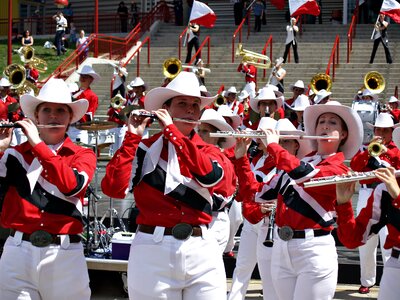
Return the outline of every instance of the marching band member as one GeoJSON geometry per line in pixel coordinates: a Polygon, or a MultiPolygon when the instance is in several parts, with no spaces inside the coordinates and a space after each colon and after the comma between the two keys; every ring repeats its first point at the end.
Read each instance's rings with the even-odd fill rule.
{"type": "Polygon", "coordinates": [[[384,14],[380,13],[376,22],[375,25],[372,37],[370,38],[374,40],[374,42],[373,47],[369,63],[373,64],[376,52],[378,47],[381,42],[385,50],[386,61],[388,64],[392,64],[392,59],[391,54],[389,48],[388,37],[387,32],[387,28],[389,24],[389,17],[386,17],[384,14]]]}
{"type": "MultiPolygon", "coordinates": [[[[373,128],[374,136],[370,143],[380,143],[383,150],[381,154],[378,153],[371,155],[368,145],[364,145],[351,160],[350,166],[353,171],[362,172],[371,171],[379,168],[393,166],[398,156],[398,149],[392,139],[392,133],[394,129],[394,123],[390,114],[386,113],[380,113],[376,119],[375,124],[367,123],[368,126],[373,128]]],[[[359,247],[360,264],[361,278],[360,276],[361,285],[358,293],[365,294],[369,293],[370,288],[376,284],[376,250],[380,239],[382,259],[384,263],[390,258],[390,252],[383,248],[384,242],[387,236],[387,228],[383,227],[378,234],[372,237],[363,245],[359,247]]],[[[379,180],[363,180],[360,187],[357,205],[357,216],[362,208],[366,207],[368,199],[371,195],[375,186],[379,184],[379,180]]]]}
{"type": "Polygon", "coordinates": [[[325,90],[326,89],[322,89],[317,92],[315,98],[314,96],[313,103],[316,104],[326,104],[329,100],[330,102],[330,96],[332,93],[325,90]]]}
{"type": "MultiPolygon", "coordinates": [[[[213,232],[218,242],[220,249],[220,254],[222,255],[226,247],[230,233],[230,220],[228,214],[229,208],[233,200],[236,189],[237,178],[232,164],[226,155],[221,155],[221,163],[224,170],[224,177],[215,187],[213,193],[212,220],[209,228],[211,232],[213,232]]],[[[209,144],[214,145],[223,153],[223,150],[233,148],[236,142],[233,137],[226,138],[210,137],[210,133],[214,133],[218,131],[233,131],[233,129],[225,120],[220,113],[212,109],[206,109],[203,113],[200,119],[200,123],[198,127],[197,132],[203,141],[209,144]]]]}
{"type": "Polygon", "coordinates": [[[2,197],[1,227],[10,228],[10,235],[7,240],[0,261],[0,299],[90,299],[89,277],[80,235],[83,231],[82,214],[82,205],[86,187],[93,177],[96,166],[96,158],[93,151],[74,144],[66,135],[66,130],[70,123],[78,121],[85,113],[88,106],[87,100],[83,99],[71,102],[70,90],[62,79],[50,79],[42,88],[37,97],[29,95],[22,95],[20,100],[21,106],[28,119],[17,121],[28,137],[28,141],[15,147],[9,147],[11,136],[11,129],[0,129],[0,188],[4,193],[2,197]],[[59,125],[51,129],[44,126],[59,125]]]}
{"type": "Polygon", "coordinates": [[[288,98],[285,99],[284,104],[285,118],[288,118],[294,125],[296,127],[299,125],[297,120],[297,116],[295,112],[291,108],[294,102],[297,98],[299,95],[304,94],[307,92],[307,88],[305,86],[303,81],[302,80],[298,80],[293,84],[289,85],[289,89],[293,94],[292,98],[286,99],[288,98]]]}
{"type": "Polygon", "coordinates": [[[119,97],[115,101],[111,103],[110,107],[107,112],[108,117],[107,121],[113,122],[117,124],[117,127],[109,129],[109,132],[113,134],[116,141],[110,145],[109,152],[109,156],[113,156],[117,149],[121,146],[124,139],[125,134],[127,130],[125,116],[121,116],[121,110],[125,107],[127,100],[120,95],[118,93],[112,100],[116,97],[119,97]],[[116,101],[119,101],[119,103],[115,104],[116,101]]]}
{"type": "MultiPolygon", "coordinates": [[[[242,184],[239,185],[238,198],[243,200],[243,215],[250,223],[255,224],[258,230],[256,243],[257,247],[250,255],[254,258],[256,257],[263,287],[263,295],[264,299],[278,299],[272,283],[271,270],[271,260],[272,248],[264,245],[270,225],[270,218],[265,214],[270,213],[270,207],[276,205],[270,202],[266,203],[259,198],[257,192],[262,189],[263,185],[271,179],[278,172],[275,166],[274,159],[268,153],[264,144],[258,138],[258,144],[262,152],[254,158],[250,165],[248,160],[245,156],[246,146],[242,141],[238,141],[235,151],[236,158],[235,165],[235,169],[242,184]],[[261,202],[255,202],[255,199],[261,200],[261,202]]],[[[280,140],[279,144],[291,154],[299,158],[302,158],[311,151],[310,142],[305,140],[280,140]]],[[[274,126],[276,130],[288,132],[288,134],[301,134],[303,132],[296,129],[288,119],[279,119],[274,126]]],[[[270,125],[264,126],[265,122],[259,127],[271,127],[270,125]]],[[[273,124],[270,118],[261,119],[269,121],[273,124]]],[[[246,238],[246,248],[248,248],[249,244],[246,238]]],[[[254,268],[256,260],[253,260],[253,268],[254,268]]]]}
{"type": "Polygon", "coordinates": [[[103,192],[110,197],[124,198],[129,189],[133,191],[139,214],[137,218],[138,230],[131,245],[128,266],[128,286],[130,299],[153,299],[162,297],[170,299],[184,299],[219,300],[226,297],[226,278],[222,256],[215,254],[219,252],[217,241],[207,230],[212,218],[212,199],[213,189],[224,176],[224,171],[220,162],[221,152],[215,146],[204,143],[194,130],[200,117],[201,109],[214,101],[216,97],[201,97],[197,77],[191,72],[182,71],[165,87],[159,87],[152,90],[146,95],[145,110],[153,112],[158,118],[163,131],[147,139],[141,139],[149,117],[131,115],[125,140],[108,165],[101,184],[103,192]]]}
{"type": "Polygon", "coordinates": [[[269,83],[277,87],[280,92],[283,93],[284,93],[284,78],[286,75],[286,70],[282,68],[283,60],[282,56],[281,58],[280,56],[279,58],[275,60],[275,64],[273,69],[271,73],[271,77],[270,78],[269,83]]]}
{"type": "Polygon", "coordinates": [[[231,86],[224,94],[224,97],[227,99],[226,104],[233,112],[233,113],[243,117],[244,109],[244,108],[243,104],[238,101],[237,98],[236,99],[238,93],[235,86],[231,86]]]}
{"type": "MultiPolygon", "coordinates": [[[[355,191],[355,182],[349,182],[336,185],[337,197],[337,206],[336,206],[338,230],[338,236],[341,242],[347,247],[351,249],[362,245],[366,243],[368,239],[377,234],[385,225],[389,231],[384,244],[384,248],[391,252],[391,256],[386,262],[383,269],[383,273],[380,284],[378,300],[397,299],[400,292],[398,283],[400,278],[400,231],[399,202],[400,189],[396,178],[394,174],[395,169],[392,167],[376,169],[374,172],[377,177],[382,183],[377,186],[369,198],[366,207],[363,207],[356,219],[354,216],[351,199],[355,191]]],[[[393,140],[398,148],[400,146],[400,127],[393,130],[393,140]]],[[[399,165],[394,165],[398,169],[399,165]]]]}
{"type": "Polygon", "coordinates": [[[313,141],[312,145],[315,150],[312,155],[300,160],[279,145],[279,136],[277,131],[268,129],[264,130],[266,138],[262,140],[267,147],[268,153],[273,157],[279,172],[263,189],[260,193],[260,198],[267,201],[277,199],[277,205],[275,217],[277,234],[272,249],[272,265],[271,269],[273,284],[279,299],[332,299],[335,292],[338,268],[337,255],[334,238],[331,234],[334,222],[334,213],[336,201],[335,188],[329,185],[311,189],[304,189],[302,183],[312,178],[345,174],[348,169],[344,163],[344,159],[352,157],[361,145],[363,132],[361,119],[355,111],[335,101],[331,101],[324,105],[313,105],[306,108],[304,114],[306,134],[320,136],[334,136],[339,139],[320,140],[313,141]]]}
{"type": "Polygon", "coordinates": [[[283,63],[286,63],[286,60],[290,50],[291,45],[292,46],[294,55],[295,63],[299,63],[299,59],[297,49],[297,45],[296,34],[299,30],[298,26],[296,24],[297,21],[296,18],[291,18],[290,21],[290,25],[287,25],[286,28],[287,33],[285,50],[283,57],[283,63]]]}
{"type": "Polygon", "coordinates": [[[309,98],[306,95],[302,94],[303,95],[299,95],[295,101],[292,106],[292,110],[295,111],[297,117],[297,121],[299,124],[297,128],[299,130],[305,131],[304,130],[304,117],[303,119],[304,110],[309,106],[310,106],[309,98]]]}
{"type": "Polygon", "coordinates": [[[127,103],[126,104],[127,106],[131,105],[138,106],[138,108],[142,108],[144,107],[145,93],[147,86],[141,77],[137,77],[132,81],[130,82],[129,87],[132,88],[133,92],[135,96],[133,99],[127,99],[127,103]]]}
{"type": "MultiPolygon", "coordinates": [[[[78,122],[80,123],[89,122],[93,120],[96,111],[98,107],[98,96],[93,92],[91,88],[91,84],[98,81],[102,77],[95,72],[91,66],[85,64],[79,73],[78,71],[79,77],[80,89],[71,95],[76,100],[83,99],[87,99],[89,105],[87,111],[78,122]]],[[[69,128],[68,133],[69,137],[74,141],[79,141],[85,144],[88,144],[88,134],[86,130],[81,130],[75,127],[76,124],[71,124],[69,128]]]]}
{"type": "Polygon", "coordinates": [[[125,82],[126,78],[128,75],[128,73],[126,69],[123,65],[123,61],[119,61],[118,66],[113,63],[112,64],[114,67],[113,78],[114,78],[112,90],[112,97],[113,97],[119,93],[120,93],[122,97],[125,97],[125,82]]]}
{"type": "Polygon", "coordinates": [[[238,96],[238,98],[239,102],[243,104],[244,110],[243,116],[245,119],[248,115],[249,113],[250,103],[249,105],[250,100],[250,96],[248,92],[246,90],[242,90],[238,96]]]}
{"type": "Polygon", "coordinates": [[[393,116],[394,120],[395,123],[399,123],[400,117],[399,101],[395,96],[391,96],[389,99],[388,103],[389,107],[390,114],[393,116]]]}
{"type": "Polygon", "coordinates": [[[246,62],[242,62],[238,67],[237,71],[245,74],[245,81],[246,83],[244,89],[245,90],[246,90],[252,99],[256,96],[256,87],[257,81],[256,83],[257,77],[257,71],[256,67],[246,62]]]}

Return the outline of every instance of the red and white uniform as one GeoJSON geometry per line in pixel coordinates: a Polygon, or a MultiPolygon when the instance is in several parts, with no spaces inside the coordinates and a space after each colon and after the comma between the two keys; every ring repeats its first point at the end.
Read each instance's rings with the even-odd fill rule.
{"type": "MultiPolygon", "coordinates": [[[[382,259],[384,263],[390,258],[390,250],[385,250],[383,246],[388,233],[386,226],[384,226],[379,232],[379,234],[373,236],[363,245],[359,247],[360,263],[360,281],[362,286],[370,287],[376,284],[376,257],[377,247],[380,239],[382,259]]],[[[351,160],[350,166],[353,171],[362,172],[371,171],[382,167],[395,166],[397,165],[398,157],[398,149],[392,140],[386,145],[388,151],[378,157],[374,157],[370,156],[367,149],[368,145],[364,145],[351,160]]],[[[359,181],[361,185],[359,192],[357,206],[357,215],[359,214],[362,208],[366,207],[368,199],[371,195],[374,189],[381,181],[375,179],[359,181]]]]}
{"type": "MultiPolygon", "coordinates": [[[[13,130],[13,134],[11,144],[13,146],[21,144],[27,140],[27,139],[21,128],[14,128],[13,130]]],[[[11,113],[7,113],[8,117],[6,118],[11,122],[15,122],[23,119],[24,115],[21,109],[19,107],[17,110],[11,113]]],[[[3,99],[2,97],[0,102],[4,103],[7,107],[10,105],[18,102],[16,99],[8,95],[6,95],[3,99]]]]}
{"type": "Polygon", "coordinates": [[[345,204],[336,206],[338,230],[338,236],[341,242],[348,248],[354,248],[362,245],[366,243],[368,239],[377,234],[386,224],[388,231],[388,235],[384,244],[385,249],[392,249],[392,255],[384,265],[383,274],[381,279],[378,299],[382,300],[387,299],[397,299],[400,292],[400,287],[398,283],[400,279],[400,262],[399,258],[400,244],[400,214],[399,210],[400,204],[400,197],[392,199],[387,191],[386,185],[381,182],[376,188],[368,200],[366,207],[362,209],[356,219],[354,216],[351,201],[345,204]]]}
{"type": "Polygon", "coordinates": [[[226,280],[222,256],[214,254],[219,252],[216,240],[207,230],[207,226],[212,220],[213,187],[222,179],[224,171],[220,165],[221,152],[214,146],[204,143],[197,134],[193,133],[191,138],[186,137],[173,125],[168,125],[161,133],[146,139],[128,132],[122,145],[107,166],[106,173],[101,185],[104,193],[113,198],[124,198],[131,185],[139,212],[137,219],[139,229],[131,246],[128,267],[128,281],[129,293],[132,298],[150,298],[162,294],[169,299],[178,299],[182,297],[182,289],[186,290],[184,299],[197,299],[200,292],[202,299],[223,299],[226,295],[226,280]],[[172,235],[163,235],[168,229],[180,223],[185,223],[200,227],[203,236],[191,236],[184,241],[175,239],[172,235]],[[153,234],[141,232],[141,224],[154,227],[153,234]],[[203,289],[199,292],[198,282],[203,289]],[[205,288],[204,282],[208,283],[205,288]]]}
{"type": "Polygon", "coordinates": [[[322,186],[310,189],[304,189],[302,183],[310,179],[324,176],[341,175],[347,173],[348,169],[344,164],[344,156],[341,152],[327,156],[315,155],[300,160],[290,154],[278,144],[274,143],[267,146],[267,150],[274,159],[279,173],[257,194],[256,201],[265,201],[272,200],[277,198],[275,243],[272,249],[272,278],[275,289],[280,299],[332,299],[334,295],[336,286],[338,267],[336,248],[334,239],[330,233],[333,229],[336,198],[336,189],[335,185],[322,186]],[[294,231],[295,237],[286,242],[277,236],[283,226],[288,226],[294,231]],[[301,278],[301,285],[298,286],[299,274],[309,274],[301,278]]]}
{"type": "Polygon", "coordinates": [[[110,133],[114,135],[114,143],[110,145],[110,150],[108,155],[113,156],[117,149],[121,146],[125,136],[127,129],[126,123],[119,117],[119,113],[122,109],[123,108],[118,109],[114,109],[111,106],[107,112],[108,118],[107,120],[118,124],[118,126],[109,130],[109,134],[110,133]]]}
{"type": "Polygon", "coordinates": [[[243,118],[244,112],[244,105],[237,100],[233,101],[235,102],[227,102],[226,104],[233,112],[233,113],[238,115],[242,118],[243,118]]]}
{"type": "Polygon", "coordinates": [[[93,177],[96,166],[96,159],[94,153],[90,150],[73,144],[68,137],[64,142],[57,145],[47,145],[43,142],[33,147],[27,142],[6,150],[0,160],[0,188],[4,193],[1,220],[1,226],[13,230],[11,236],[7,239],[0,262],[0,298],[5,299],[17,299],[20,291],[29,292],[32,298],[58,299],[62,295],[70,299],[90,299],[89,280],[82,243],[71,240],[72,235],[77,235],[83,232],[82,213],[82,205],[86,187],[93,177]],[[23,238],[23,234],[31,234],[37,231],[45,231],[54,235],[60,235],[60,245],[52,244],[45,247],[37,247],[23,238]]]}
{"type": "Polygon", "coordinates": [[[142,96],[135,96],[131,98],[126,98],[127,100],[127,106],[131,105],[140,106],[140,108],[144,108],[144,101],[145,97],[144,95],[142,96]]]}
{"type": "Polygon", "coordinates": [[[4,121],[8,120],[8,110],[7,105],[0,101],[0,121],[4,121]]]}
{"type": "Polygon", "coordinates": [[[257,69],[252,65],[248,64],[247,66],[242,64],[241,63],[236,71],[241,72],[245,74],[245,80],[246,84],[244,88],[253,99],[256,95],[257,69]]]}
{"type": "Polygon", "coordinates": [[[242,201],[242,208],[244,220],[240,241],[239,249],[236,261],[236,267],[233,274],[231,291],[227,300],[244,299],[251,276],[256,264],[258,263],[260,273],[263,285],[263,294],[268,295],[268,299],[278,299],[272,286],[271,271],[271,258],[272,248],[264,247],[263,242],[267,234],[269,222],[269,218],[260,211],[260,204],[254,201],[255,193],[262,188],[264,182],[268,182],[275,173],[275,163],[270,155],[264,155],[262,152],[255,156],[250,164],[247,157],[242,157],[234,162],[235,168],[240,182],[237,197],[238,201],[242,201]]]}
{"type": "Polygon", "coordinates": [[[33,81],[31,82],[37,83],[39,76],[39,71],[34,68],[27,68],[26,71],[26,77],[27,79],[33,81]]]}

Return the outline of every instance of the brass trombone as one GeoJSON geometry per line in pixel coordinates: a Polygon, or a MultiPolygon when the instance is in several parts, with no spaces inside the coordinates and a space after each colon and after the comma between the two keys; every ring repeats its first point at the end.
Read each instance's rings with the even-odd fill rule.
{"type": "Polygon", "coordinates": [[[38,58],[34,55],[35,50],[33,47],[29,46],[25,46],[19,49],[18,51],[20,58],[21,62],[25,63],[29,63],[40,72],[45,72],[47,69],[47,63],[45,60],[38,58]]]}
{"type": "Polygon", "coordinates": [[[207,68],[194,66],[182,65],[182,62],[177,58],[172,57],[165,60],[163,64],[163,75],[169,79],[173,79],[181,72],[183,68],[196,69],[201,69],[205,71],[206,72],[211,72],[211,70],[207,68]]]}
{"type": "Polygon", "coordinates": [[[243,48],[243,44],[239,43],[235,53],[236,57],[242,56],[242,63],[246,62],[256,67],[257,68],[263,69],[267,69],[271,67],[271,62],[270,58],[266,55],[261,54],[251,51],[244,49],[243,48]],[[263,60],[267,62],[265,63],[259,63],[258,60],[263,60]]]}
{"type": "Polygon", "coordinates": [[[21,95],[27,93],[31,90],[33,90],[35,95],[37,95],[39,91],[39,90],[35,85],[30,82],[26,80],[26,70],[24,66],[16,64],[9,64],[4,71],[4,76],[8,77],[8,79],[12,85],[11,88],[15,90],[18,95],[21,95]]]}
{"type": "Polygon", "coordinates": [[[327,90],[325,91],[330,91],[332,87],[332,82],[331,78],[328,74],[322,73],[318,73],[312,77],[310,84],[310,86],[312,90],[315,94],[319,91],[323,89],[327,90]]]}

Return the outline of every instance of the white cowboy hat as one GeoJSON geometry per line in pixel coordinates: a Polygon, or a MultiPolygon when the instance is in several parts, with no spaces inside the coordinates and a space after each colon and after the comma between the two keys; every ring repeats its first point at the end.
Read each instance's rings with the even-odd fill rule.
{"type": "MultiPolygon", "coordinates": [[[[276,124],[275,129],[279,131],[280,134],[285,135],[298,135],[300,136],[305,134],[302,130],[297,130],[293,124],[289,119],[285,118],[278,120],[276,124]]],[[[297,139],[296,139],[299,144],[299,149],[298,149],[296,157],[300,159],[307,155],[308,154],[313,150],[311,145],[310,140],[300,139],[301,138],[297,139]]]]}
{"type": "Polygon", "coordinates": [[[71,94],[67,85],[62,79],[56,79],[52,78],[41,88],[39,93],[37,97],[27,94],[20,96],[20,102],[21,108],[26,116],[31,120],[35,120],[35,111],[37,106],[42,103],[50,103],[63,104],[68,105],[71,109],[73,113],[72,119],[69,123],[74,123],[81,119],[82,117],[87,111],[89,103],[86,99],[80,99],[72,102],[71,94]]]}
{"type": "Polygon", "coordinates": [[[265,87],[261,89],[259,93],[255,98],[251,98],[250,101],[250,106],[252,110],[258,113],[259,113],[258,103],[261,101],[268,100],[272,100],[276,101],[278,109],[282,107],[283,103],[283,101],[281,97],[277,97],[276,92],[270,87],[265,87]]]}
{"type": "Polygon", "coordinates": [[[207,105],[211,104],[217,97],[217,95],[210,97],[206,97],[202,96],[200,91],[199,82],[195,74],[191,72],[181,71],[167,86],[163,87],[158,87],[153,89],[149,91],[145,98],[144,105],[146,110],[151,111],[155,110],[160,109],[165,102],[170,99],[177,96],[187,96],[196,97],[201,100],[200,109],[202,109],[207,105]]]}
{"type": "Polygon", "coordinates": [[[378,99],[378,95],[371,92],[369,89],[365,88],[362,92],[360,96],[359,94],[359,97],[367,96],[371,96],[373,101],[379,100],[378,99]]]}
{"type": "Polygon", "coordinates": [[[284,57],[280,57],[276,59],[275,62],[275,66],[277,67],[283,64],[284,59],[282,58],[284,57]]]}
{"type": "Polygon", "coordinates": [[[293,91],[294,86],[295,87],[304,89],[304,93],[308,90],[306,86],[305,86],[303,81],[301,80],[297,80],[294,84],[290,84],[289,86],[289,90],[292,91],[293,91]]]}
{"type": "Polygon", "coordinates": [[[395,126],[393,118],[391,114],[387,113],[379,113],[375,121],[375,124],[369,123],[371,122],[366,122],[367,127],[373,129],[376,127],[383,128],[388,128],[400,126],[400,124],[399,124],[396,126],[395,126]]]}
{"type": "Polygon", "coordinates": [[[228,93],[237,94],[238,93],[236,87],[234,86],[232,86],[226,91],[227,95],[228,93]]]}
{"type": "Polygon", "coordinates": [[[245,99],[249,97],[249,93],[245,90],[242,90],[238,96],[239,102],[243,102],[244,100],[245,99]]]}
{"type": "Polygon", "coordinates": [[[397,148],[400,148],[400,127],[397,127],[393,130],[392,135],[392,139],[395,144],[397,148]]]}
{"type": "Polygon", "coordinates": [[[233,113],[232,109],[226,105],[220,105],[217,111],[220,114],[224,117],[230,118],[232,121],[232,126],[234,129],[235,130],[239,127],[241,123],[241,119],[239,115],[233,113]]]}
{"type": "Polygon", "coordinates": [[[310,106],[310,102],[308,97],[306,95],[302,94],[298,96],[292,105],[292,110],[297,111],[304,111],[306,107],[310,106]]]}
{"type": "Polygon", "coordinates": [[[315,104],[319,104],[323,99],[331,95],[332,93],[325,90],[326,89],[322,89],[317,92],[315,97],[314,98],[314,102],[315,104]]]}
{"type": "Polygon", "coordinates": [[[270,117],[262,117],[259,122],[259,124],[257,128],[258,131],[264,129],[275,129],[277,121],[274,119],[270,117]]]}
{"type": "MultiPolygon", "coordinates": [[[[348,136],[344,144],[338,148],[343,152],[346,159],[351,159],[358,150],[362,144],[364,132],[362,122],[357,112],[351,108],[340,103],[336,101],[330,101],[325,104],[311,105],[305,109],[303,118],[307,136],[308,135],[315,135],[317,121],[320,116],[325,113],[333,113],[339,116],[344,121],[347,126],[348,132],[348,136]]],[[[314,150],[318,149],[316,140],[311,143],[314,150]]]]}
{"type": "MultiPolygon", "coordinates": [[[[223,116],[213,109],[206,109],[203,113],[199,121],[203,123],[209,124],[215,127],[220,131],[234,131],[232,127],[227,123],[223,116]]],[[[233,147],[236,143],[236,141],[234,137],[226,137],[222,143],[221,142],[221,147],[225,149],[233,147]]]]}
{"type": "Polygon", "coordinates": [[[88,65],[84,65],[80,71],[78,71],[76,72],[80,75],[88,75],[92,77],[93,79],[93,83],[97,81],[101,79],[100,75],[96,73],[92,67],[88,65]]]}
{"type": "Polygon", "coordinates": [[[130,88],[143,86],[145,89],[145,90],[147,89],[147,85],[146,84],[141,77],[136,77],[134,80],[129,83],[130,88]]]}
{"type": "Polygon", "coordinates": [[[0,86],[3,87],[10,87],[12,85],[8,79],[3,77],[3,78],[0,79],[0,86]]]}
{"type": "Polygon", "coordinates": [[[398,98],[394,97],[396,96],[391,96],[389,99],[388,103],[395,103],[399,102],[398,98]]]}

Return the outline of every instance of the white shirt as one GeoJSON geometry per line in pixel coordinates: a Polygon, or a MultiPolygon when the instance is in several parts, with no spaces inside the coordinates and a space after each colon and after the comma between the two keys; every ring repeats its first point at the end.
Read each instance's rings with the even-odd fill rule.
{"type": "Polygon", "coordinates": [[[284,43],[288,44],[294,40],[295,39],[294,35],[294,31],[297,32],[299,31],[298,26],[294,25],[294,26],[287,25],[286,29],[287,31],[287,35],[286,42],[284,43]]]}

